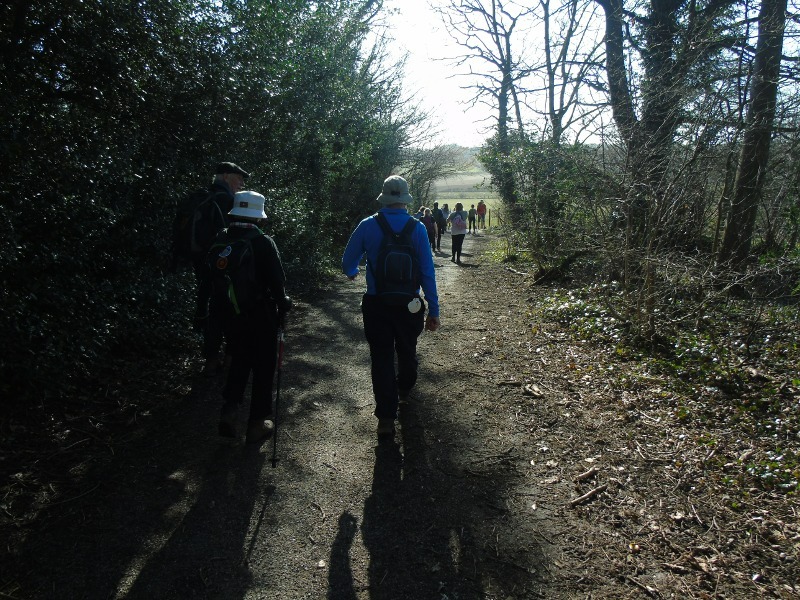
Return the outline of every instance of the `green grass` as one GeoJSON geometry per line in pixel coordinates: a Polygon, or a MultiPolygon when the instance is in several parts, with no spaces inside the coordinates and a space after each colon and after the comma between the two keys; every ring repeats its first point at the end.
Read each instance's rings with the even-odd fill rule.
{"type": "Polygon", "coordinates": [[[480,170],[472,170],[437,181],[434,185],[435,200],[439,202],[440,206],[446,203],[452,210],[457,202],[461,202],[467,211],[472,204],[476,205],[482,199],[490,210],[496,210],[500,208],[500,202],[495,192],[491,189],[489,174],[480,170]]]}

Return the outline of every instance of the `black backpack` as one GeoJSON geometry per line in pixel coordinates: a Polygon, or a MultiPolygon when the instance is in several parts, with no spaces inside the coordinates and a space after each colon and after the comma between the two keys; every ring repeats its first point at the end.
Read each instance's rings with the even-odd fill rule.
{"type": "Polygon", "coordinates": [[[225,215],[215,200],[217,193],[207,190],[196,190],[179,202],[173,224],[173,267],[182,259],[191,262],[204,260],[219,231],[226,223],[225,215]]]}
{"type": "Polygon", "coordinates": [[[378,255],[377,263],[372,268],[378,297],[386,304],[396,306],[407,305],[413,298],[417,296],[420,283],[420,274],[419,263],[412,239],[412,233],[419,221],[411,217],[399,233],[395,233],[383,213],[378,213],[373,216],[383,231],[384,235],[378,255]]]}
{"type": "Polygon", "coordinates": [[[251,230],[244,238],[228,239],[227,230],[222,231],[208,252],[207,261],[211,273],[212,289],[212,305],[225,317],[245,315],[264,305],[264,294],[256,279],[255,262],[252,241],[263,233],[258,228],[251,230]]]}

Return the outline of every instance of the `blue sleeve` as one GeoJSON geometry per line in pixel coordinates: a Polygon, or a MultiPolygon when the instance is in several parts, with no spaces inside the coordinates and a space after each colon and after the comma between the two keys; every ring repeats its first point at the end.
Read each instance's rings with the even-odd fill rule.
{"type": "Polygon", "coordinates": [[[345,275],[349,277],[353,277],[359,273],[359,264],[366,250],[364,239],[365,224],[366,220],[362,220],[353,232],[346,246],[342,259],[342,270],[345,275]]]}
{"type": "MultiPolygon", "coordinates": [[[[372,271],[369,267],[371,261],[376,261],[383,237],[383,232],[371,216],[360,222],[351,235],[342,257],[342,271],[347,277],[352,277],[359,273],[359,264],[366,253],[367,257],[367,267],[365,271],[365,276],[367,287],[366,293],[375,295],[376,291],[375,283],[372,271]]],[[[433,259],[426,228],[419,220],[412,234],[412,242],[419,258],[421,285],[428,307],[430,316],[439,316],[439,305],[433,259]]],[[[408,219],[408,214],[404,211],[382,209],[387,215],[393,228],[397,229],[401,223],[408,219]]]]}

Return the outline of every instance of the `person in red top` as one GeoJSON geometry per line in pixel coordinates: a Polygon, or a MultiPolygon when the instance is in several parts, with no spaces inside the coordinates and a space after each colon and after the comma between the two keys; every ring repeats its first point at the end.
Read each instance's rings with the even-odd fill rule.
{"type": "Polygon", "coordinates": [[[478,224],[481,229],[485,229],[485,219],[487,208],[483,200],[480,200],[477,207],[478,224]]]}
{"type": "Polygon", "coordinates": [[[425,208],[424,214],[420,220],[425,225],[431,247],[432,252],[436,252],[437,236],[437,225],[430,208],[425,208]]]}

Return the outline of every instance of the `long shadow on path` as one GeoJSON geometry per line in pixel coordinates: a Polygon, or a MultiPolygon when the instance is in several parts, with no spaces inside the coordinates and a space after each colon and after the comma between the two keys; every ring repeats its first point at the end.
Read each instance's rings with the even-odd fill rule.
{"type": "Polygon", "coordinates": [[[221,446],[210,456],[191,507],[181,518],[179,523],[159,551],[151,554],[125,596],[130,599],[173,598],[243,598],[253,582],[248,563],[250,551],[259,535],[263,535],[264,517],[275,489],[271,483],[261,488],[260,477],[267,455],[256,447],[239,446],[227,447],[221,446]]]}
{"type": "MultiPolygon", "coordinates": [[[[137,429],[137,436],[115,446],[113,458],[76,467],[76,481],[86,489],[52,528],[31,533],[17,555],[3,561],[3,568],[19,582],[13,598],[318,598],[364,600],[441,598],[536,597],[541,585],[540,568],[545,562],[544,549],[534,541],[506,535],[512,524],[507,507],[508,490],[517,475],[511,465],[486,466],[481,430],[458,399],[459,383],[448,370],[447,350],[464,342],[455,331],[440,333],[421,344],[421,379],[409,403],[401,405],[396,443],[373,445],[374,427],[369,379],[369,357],[358,310],[360,290],[341,286],[296,316],[297,328],[289,328],[282,429],[277,477],[268,466],[269,448],[253,451],[221,442],[216,436],[220,381],[196,380],[196,391],[158,407],[158,415],[137,429]],[[321,558],[328,559],[328,570],[318,568],[321,558]],[[334,519],[317,518],[322,511],[334,519]]],[[[436,273],[442,280],[470,273],[445,260],[436,273]]],[[[455,325],[458,291],[453,288],[445,318],[455,325]]]]}
{"type": "Polygon", "coordinates": [[[3,561],[16,575],[18,591],[10,597],[41,598],[242,598],[250,580],[247,565],[248,535],[258,536],[259,521],[275,487],[258,483],[266,455],[265,450],[222,442],[214,435],[219,406],[218,381],[197,377],[192,393],[159,408],[159,418],[136,430],[123,442],[116,443],[109,458],[89,461],[74,485],[92,486],[90,492],[67,505],[57,519],[48,521],[45,529],[31,533],[12,561],[3,561]]]}
{"type": "MultiPolygon", "coordinates": [[[[400,404],[398,437],[395,442],[376,445],[371,493],[365,500],[361,535],[369,554],[369,591],[371,600],[437,598],[480,599],[492,597],[540,598],[546,579],[546,550],[534,538],[515,535],[508,505],[510,489],[520,481],[513,457],[495,461],[481,445],[485,432],[463,404],[460,392],[463,387],[475,385],[456,370],[450,370],[447,348],[459,342],[457,314],[443,316],[450,319],[450,333],[437,334],[420,347],[421,377],[408,402],[400,404]]],[[[451,282],[439,282],[453,299],[459,289],[451,282]]],[[[453,278],[460,268],[446,261],[453,278]]],[[[450,300],[449,309],[458,307],[450,300]]]]}

